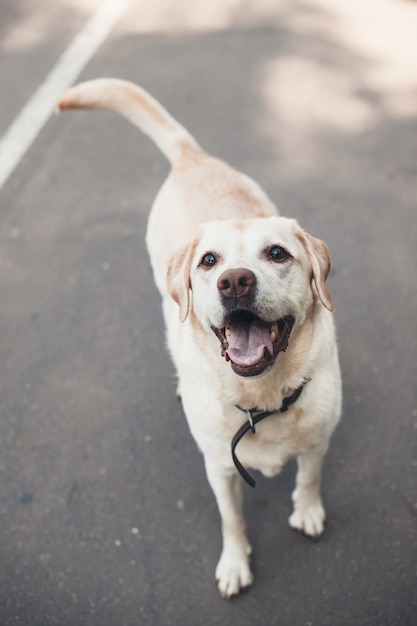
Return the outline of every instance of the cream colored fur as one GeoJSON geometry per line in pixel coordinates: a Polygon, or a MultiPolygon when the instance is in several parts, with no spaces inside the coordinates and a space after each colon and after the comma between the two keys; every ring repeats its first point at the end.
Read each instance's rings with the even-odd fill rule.
{"type": "Polygon", "coordinates": [[[223,548],[215,573],[220,593],[229,598],[254,582],[250,566],[250,547],[242,511],[242,481],[233,464],[230,449],[231,439],[246,417],[235,405],[248,409],[278,410],[283,399],[299,387],[305,378],[312,377],[297,402],[286,413],[273,415],[258,425],[256,435],[249,434],[239,443],[238,456],[245,466],[257,469],[269,477],[277,474],[290,457],[298,457],[298,469],[293,497],[294,509],[288,521],[292,527],[315,537],[323,532],[325,516],[320,493],[320,478],[322,461],[341,411],[341,383],[332,312],[333,305],[325,283],[330,267],[329,253],[324,243],[303,231],[296,221],[279,216],[276,207],[254,181],[204,152],[190,134],[181,126],[145,91],[130,83],[114,79],[100,79],[78,85],[64,93],[59,108],[104,108],[116,111],[129,119],[153,139],[171,162],[172,168],[155,201],[150,214],[146,239],[156,283],[162,296],[169,348],[178,374],[180,394],[191,431],[204,456],[208,480],[215,494],[222,522],[223,548]],[[289,315],[296,318],[287,350],[279,353],[272,366],[260,376],[238,376],[220,353],[220,344],[212,329],[224,325],[225,310],[218,282],[223,273],[234,268],[247,268],[256,276],[256,294],[253,305],[258,316],[269,323],[289,315]],[[274,244],[283,247],[290,256],[283,264],[273,262],[267,252],[274,244]],[[201,264],[204,255],[215,252],[216,264],[208,268],[201,264]]]}

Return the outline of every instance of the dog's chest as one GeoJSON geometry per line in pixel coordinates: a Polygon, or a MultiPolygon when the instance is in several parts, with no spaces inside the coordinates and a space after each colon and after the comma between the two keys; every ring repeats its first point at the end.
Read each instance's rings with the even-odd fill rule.
{"type": "Polygon", "coordinates": [[[251,467],[260,471],[267,476],[272,476],[278,474],[289,459],[299,454],[304,447],[303,439],[298,431],[294,418],[290,413],[284,416],[279,414],[268,417],[261,423],[257,424],[254,434],[250,429],[238,444],[236,451],[241,462],[245,466],[251,467]]]}

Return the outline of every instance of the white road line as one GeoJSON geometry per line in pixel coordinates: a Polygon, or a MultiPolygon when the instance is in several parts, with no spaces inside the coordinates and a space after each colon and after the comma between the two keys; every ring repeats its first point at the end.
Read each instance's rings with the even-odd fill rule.
{"type": "Polygon", "coordinates": [[[131,0],[103,0],[98,8],[82,29],[76,36],[30,99],[12,123],[0,141],[0,191],[55,109],[57,102],[64,90],[72,84],[109,34],[116,23],[121,18],[131,0]]]}

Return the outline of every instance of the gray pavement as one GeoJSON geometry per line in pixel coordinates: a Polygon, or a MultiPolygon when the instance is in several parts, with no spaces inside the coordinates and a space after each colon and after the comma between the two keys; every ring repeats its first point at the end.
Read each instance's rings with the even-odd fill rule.
{"type": "MultiPolygon", "coordinates": [[[[381,0],[373,11],[361,2],[311,0],[243,2],[171,3],[135,2],[87,67],[80,78],[114,75],[141,83],[193,132],[202,145],[258,180],[288,216],[296,217],[306,229],[328,242],[335,266],[329,285],[335,305],[344,383],[344,418],[334,437],[325,467],[323,492],[329,519],[324,537],[316,543],[288,529],[294,463],[274,480],[258,477],[256,490],[247,489],[245,503],[254,556],[255,585],[231,603],[220,599],[212,577],[221,546],[218,515],[197,450],[175,395],[175,377],[165,349],[159,298],[153,283],[143,239],[149,207],[169,168],[155,147],[124,121],[110,114],[69,113],[50,120],[0,193],[0,563],[0,625],[103,626],[238,624],[264,626],[413,625],[417,615],[417,397],[416,393],[417,225],[416,197],[417,151],[416,3],[381,0]]],[[[4,131],[97,3],[8,0],[1,4],[0,129],[4,131]]]]}

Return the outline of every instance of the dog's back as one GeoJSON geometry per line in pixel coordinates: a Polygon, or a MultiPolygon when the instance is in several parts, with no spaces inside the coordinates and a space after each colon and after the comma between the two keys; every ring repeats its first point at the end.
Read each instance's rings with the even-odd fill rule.
{"type": "Polygon", "coordinates": [[[170,174],[158,194],[150,215],[147,232],[147,244],[157,285],[162,295],[166,296],[166,274],[169,260],[174,252],[194,239],[201,223],[216,219],[241,219],[257,217],[269,217],[279,214],[276,207],[256,182],[219,159],[212,157],[203,150],[191,134],[178,122],[147,91],[131,82],[113,78],[101,78],[78,84],[65,92],[58,105],[59,110],[76,109],[97,109],[113,111],[122,115],[152,139],[172,165],[170,174]]]}

